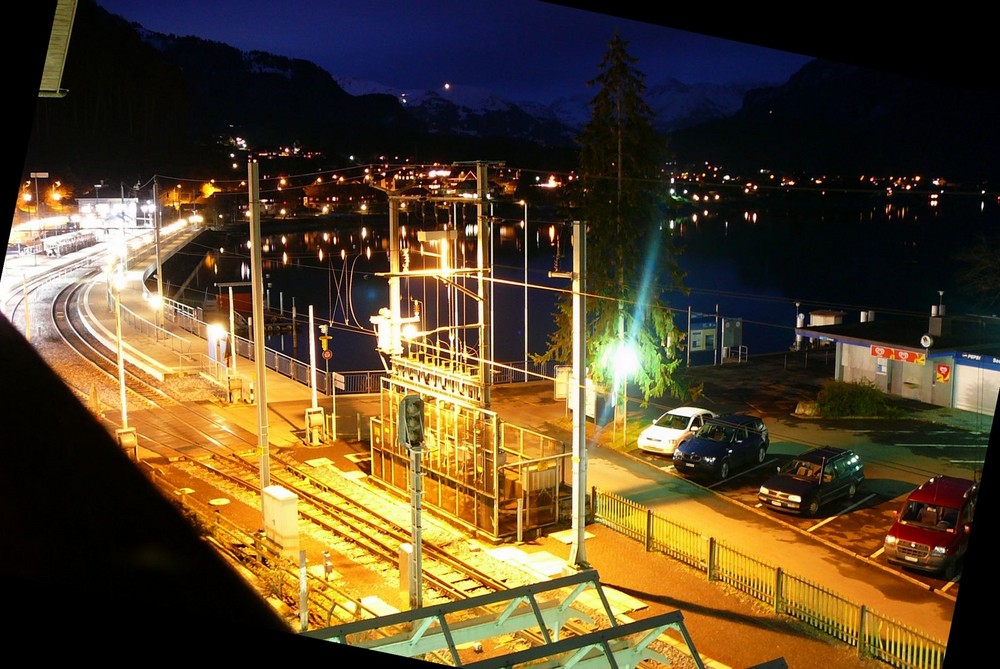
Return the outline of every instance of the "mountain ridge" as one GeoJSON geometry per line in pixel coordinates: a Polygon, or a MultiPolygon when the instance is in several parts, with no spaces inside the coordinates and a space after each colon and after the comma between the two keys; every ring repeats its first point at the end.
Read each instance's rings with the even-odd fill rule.
{"type": "MultiPolygon", "coordinates": [[[[114,173],[133,184],[156,172],[214,178],[233,163],[232,152],[244,141],[253,152],[288,146],[309,151],[330,167],[392,155],[416,162],[447,162],[485,155],[539,170],[573,170],[576,164],[576,136],[589,118],[589,98],[559,99],[550,104],[508,101],[488,90],[456,85],[444,90],[407,91],[347,77],[338,78],[309,61],[256,51],[246,52],[218,42],[156,33],[104,11],[91,0],[81,0],[63,78],[70,92],[64,100],[39,99],[26,163],[75,176],[85,183],[114,173]]],[[[688,84],[669,78],[647,87],[645,98],[654,114],[654,128],[667,136],[673,160],[678,165],[714,164],[751,175],[762,169],[844,174],[919,173],[982,184],[996,178],[995,154],[1000,153],[1000,131],[992,121],[1000,94],[949,88],[942,84],[816,59],[778,86],[688,84]]]]}

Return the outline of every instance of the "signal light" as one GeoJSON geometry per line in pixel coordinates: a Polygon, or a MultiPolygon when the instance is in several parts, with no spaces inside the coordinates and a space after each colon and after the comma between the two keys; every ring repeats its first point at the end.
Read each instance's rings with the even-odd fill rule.
{"type": "Polygon", "coordinates": [[[408,447],[420,447],[424,440],[424,402],[418,395],[412,394],[404,397],[400,402],[399,409],[397,436],[399,444],[408,447]]]}

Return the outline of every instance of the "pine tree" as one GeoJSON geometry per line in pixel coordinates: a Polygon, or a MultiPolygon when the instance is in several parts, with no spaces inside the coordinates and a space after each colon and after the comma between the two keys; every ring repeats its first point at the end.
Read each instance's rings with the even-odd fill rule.
{"type": "MultiPolygon", "coordinates": [[[[653,113],[644,99],[644,77],[627,51],[627,43],[616,32],[601,63],[599,75],[588,84],[599,89],[590,103],[591,117],[578,139],[580,146],[580,174],[573,197],[579,208],[575,213],[587,228],[585,277],[586,281],[587,372],[595,384],[615,394],[627,383],[641,390],[642,404],[668,393],[678,397],[688,392],[672,377],[681,360],[677,354],[684,334],[674,326],[673,315],[663,299],[668,290],[686,293],[670,229],[665,224],[668,186],[660,174],[666,158],[666,141],[652,127],[653,113]],[[637,364],[626,378],[621,378],[622,365],[615,357],[620,348],[634,350],[637,364]]],[[[572,348],[572,298],[568,295],[560,298],[555,316],[557,327],[541,360],[569,360],[572,348]]]]}

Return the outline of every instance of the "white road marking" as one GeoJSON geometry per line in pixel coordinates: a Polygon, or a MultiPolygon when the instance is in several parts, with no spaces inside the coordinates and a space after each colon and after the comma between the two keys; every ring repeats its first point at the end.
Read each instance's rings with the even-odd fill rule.
{"type": "Polygon", "coordinates": [[[811,532],[834,520],[840,516],[847,513],[856,508],[876,495],[873,493],[859,500],[839,514],[829,517],[818,523],[808,528],[806,532],[811,532]]]}

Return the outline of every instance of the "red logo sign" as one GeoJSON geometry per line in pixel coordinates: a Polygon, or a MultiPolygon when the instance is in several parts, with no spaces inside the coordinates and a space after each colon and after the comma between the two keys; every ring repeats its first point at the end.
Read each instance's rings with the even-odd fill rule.
{"type": "Polygon", "coordinates": [[[926,354],[876,345],[870,345],[870,354],[876,357],[922,365],[926,363],[926,354]]]}

